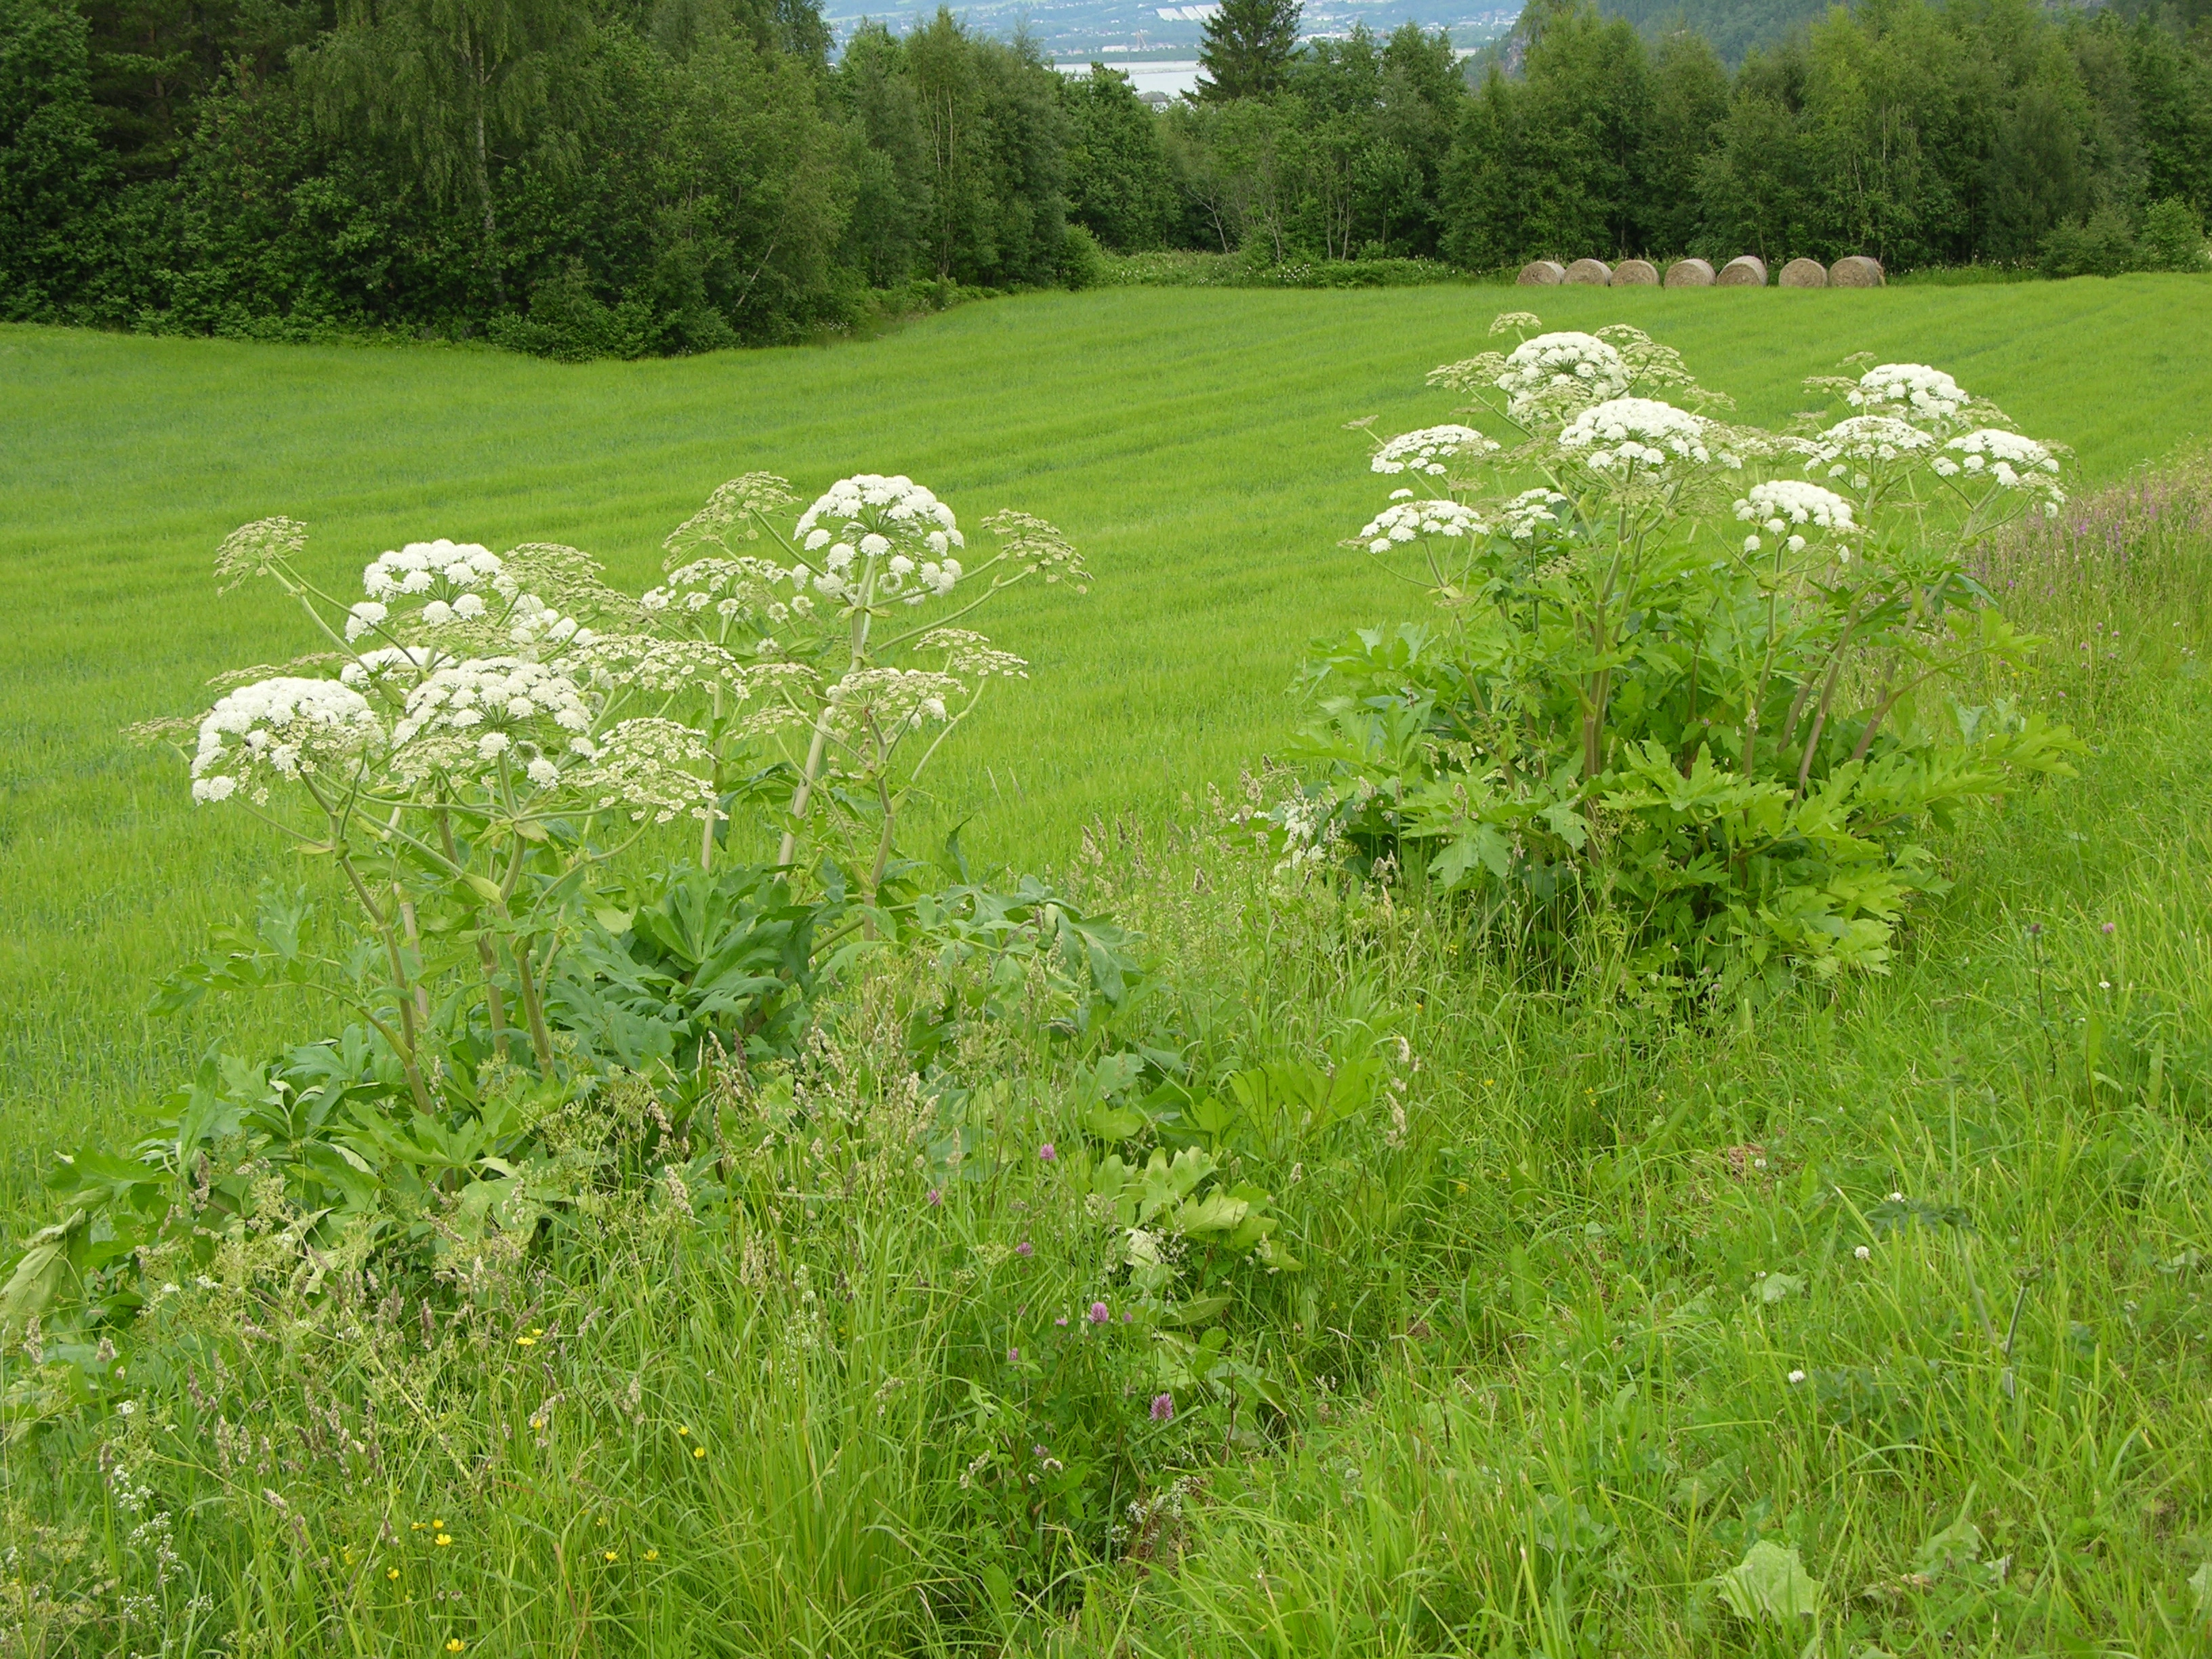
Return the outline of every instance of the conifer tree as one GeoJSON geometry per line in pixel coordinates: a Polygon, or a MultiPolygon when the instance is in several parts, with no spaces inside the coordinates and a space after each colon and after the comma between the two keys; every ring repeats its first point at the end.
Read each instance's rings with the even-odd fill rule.
{"type": "Polygon", "coordinates": [[[1200,98],[1212,102],[1265,94],[1279,89],[1297,46],[1302,12],[1301,0],[1224,0],[1205,24],[1200,58],[1202,72],[1197,88],[1200,98]]]}

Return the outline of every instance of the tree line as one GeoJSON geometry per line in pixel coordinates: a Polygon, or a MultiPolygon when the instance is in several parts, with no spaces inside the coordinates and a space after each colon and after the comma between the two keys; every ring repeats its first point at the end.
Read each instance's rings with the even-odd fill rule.
{"type": "Polygon", "coordinates": [[[1504,56],[1470,71],[1445,36],[1414,27],[1299,44],[1296,0],[1230,0],[1208,27],[1200,96],[1156,110],[1111,70],[1066,79],[1027,41],[984,38],[942,9],[901,34],[868,23],[834,50],[815,0],[0,0],[0,317],[279,337],[357,328],[477,334],[555,356],[636,355],[807,337],[969,289],[1096,281],[1100,250],[1204,249],[1267,264],[1418,257],[1485,270],[1540,257],[1872,253],[1891,266],[2039,260],[2053,270],[2121,268],[2190,222],[2212,207],[2212,47],[2177,15],[2048,14],[2027,0],[1861,0],[1730,68],[1698,33],[1646,34],[1570,0],[1536,0],[1504,56]]]}

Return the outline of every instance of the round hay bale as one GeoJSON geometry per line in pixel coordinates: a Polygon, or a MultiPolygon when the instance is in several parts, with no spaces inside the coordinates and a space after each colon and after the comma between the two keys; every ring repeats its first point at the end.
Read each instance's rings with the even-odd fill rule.
{"type": "Polygon", "coordinates": [[[1688,258],[1678,261],[1668,267],[1664,276],[1663,285],[1668,289],[1712,286],[1716,280],[1713,266],[1701,258],[1688,258]]]}
{"type": "Polygon", "coordinates": [[[1818,261],[1805,257],[1790,260],[1779,272],[1778,285],[1784,288],[1811,289],[1826,288],[1829,284],[1827,270],[1818,261]]]}
{"type": "Polygon", "coordinates": [[[1755,256],[1746,254],[1731,260],[1721,270],[1715,280],[1717,286],[1765,286],[1767,283],[1767,270],[1763,261],[1755,256]]]}
{"type": "Polygon", "coordinates": [[[1660,284],[1660,274],[1656,267],[1648,261],[1638,258],[1632,258],[1622,262],[1613,268],[1610,280],[1611,286],[1651,286],[1660,284]]]}
{"type": "Polygon", "coordinates": [[[1539,259],[1529,263],[1522,268],[1516,279],[1517,285],[1558,285],[1565,278],[1565,269],[1555,261],[1539,259]]]}
{"type": "Polygon", "coordinates": [[[1856,289],[1885,286],[1884,270],[1878,261],[1869,257],[1853,255],[1839,259],[1828,270],[1828,279],[1830,286],[1856,289]]]}
{"type": "Polygon", "coordinates": [[[1609,284],[1613,274],[1611,267],[1601,260],[1586,258],[1576,260],[1566,268],[1563,280],[1568,284],[1606,286],[1609,284]]]}

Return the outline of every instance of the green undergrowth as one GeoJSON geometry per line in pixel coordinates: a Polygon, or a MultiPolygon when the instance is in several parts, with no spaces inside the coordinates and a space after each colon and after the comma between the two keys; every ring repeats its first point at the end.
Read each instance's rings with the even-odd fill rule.
{"type": "MultiPolygon", "coordinates": [[[[1458,398],[1419,388],[1425,372],[1476,349],[1498,296],[1450,285],[1369,292],[1124,289],[1015,296],[947,310],[858,349],[779,349],[634,363],[553,364],[481,348],[304,348],[0,326],[0,556],[22,602],[0,653],[0,1065],[9,1133],[0,1146],[0,1225],[14,1241],[38,1222],[40,1182],[57,1149],[123,1135],[220,1038],[257,1048],[296,1035],[273,1004],[234,1003],[173,1023],[142,1016],[154,986],[217,924],[249,912],[260,882],[301,880],[299,864],[255,827],[194,807],[171,763],[122,737],[133,721],[204,709],[216,670],[312,650],[308,630],[265,593],[211,596],[208,550],[238,525],[281,511],[311,525],[319,574],[347,582],[376,552],[426,535],[507,545],[544,537],[586,549],[634,588],[659,567],[658,538],[733,472],[760,466],[815,488],[854,467],[892,466],[963,502],[1016,500],[1066,527],[1100,575],[1096,602],[1077,620],[1048,598],[1016,595],[996,641],[1030,659],[1036,695],[989,701],[924,809],[987,860],[1042,870],[1064,862],[1086,821],[1130,811],[1158,828],[1193,793],[1281,749],[1301,714],[1286,691],[1310,638],[1424,612],[1419,596],[1380,587],[1364,556],[1336,544],[1373,510],[1373,484],[1342,422],[1370,412],[1396,430],[1450,418],[1458,398]]],[[[1856,350],[1942,364],[2035,431],[2075,446],[2088,481],[2104,483],[2202,427],[2212,362],[2195,278],[2138,276],[2002,288],[1847,292],[1553,289],[1523,301],[1562,329],[1631,321],[1684,352],[1753,419],[1779,423],[1801,404],[1803,380],[1856,350]]]]}
{"type": "MultiPolygon", "coordinates": [[[[1636,990],[1601,917],[1563,962],[1500,957],[1447,906],[1272,867],[1246,821],[1266,782],[1194,794],[1170,829],[1095,818],[1062,880],[1067,903],[1134,930],[1127,955],[1104,933],[1079,1015],[1048,961],[964,948],[861,959],[803,1054],[720,1073],[675,1164],[605,1182],[529,1249],[486,1230],[403,1284],[318,1259],[280,1191],[254,1193],[208,1261],[149,1261],[145,1310],[112,1337],[0,1357],[7,1533],[0,1645],[25,1654],[661,1653],[1412,1656],[2180,1654],[2205,1651],[2212,1593],[2212,1218],[2208,1212],[2212,782],[2203,774],[2212,495],[2189,468],[2106,491],[2063,532],[2008,545],[1980,574],[2047,643],[2005,690],[2069,714],[2089,746],[2079,776],[1963,816],[1937,845],[1952,891],[1915,913],[1890,973],[1698,1009],[1636,990]]],[[[618,1162],[671,1132],[635,1098],[577,1132],[618,1162]]]]}

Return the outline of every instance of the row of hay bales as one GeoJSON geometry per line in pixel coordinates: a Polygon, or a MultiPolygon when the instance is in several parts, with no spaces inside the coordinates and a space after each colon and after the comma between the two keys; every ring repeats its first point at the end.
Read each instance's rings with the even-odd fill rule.
{"type": "MultiPolygon", "coordinates": [[[[1653,263],[1632,258],[1613,266],[1596,258],[1581,258],[1566,266],[1552,260],[1536,260],[1522,267],[1516,280],[1522,285],[1661,286],[1668,288],[1766,286],[1770,279],[1766,264],[1758,257],[1746,254],[1729,261],[1717,271],[1705,259],[1692,258],[1674,262],[1662,275],[1653,263]]],[[[1778,285],[1786,288],[1872,288],[1884,285],[1884,272],[1879,261],[1865,256],[1848,256],[1826,267],[1816,260],[1802,258],[1790,260],[1779,272],[1778,285]]]]}

